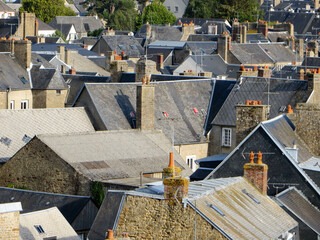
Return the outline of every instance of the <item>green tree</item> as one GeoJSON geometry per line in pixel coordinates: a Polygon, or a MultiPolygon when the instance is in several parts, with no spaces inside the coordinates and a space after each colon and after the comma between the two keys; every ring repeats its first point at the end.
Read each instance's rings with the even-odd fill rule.
{"type": "Polygon", "coordinates": [[[100,182],[96,181],[92,183],[91,188],[92,197],[96,204],[100,207],[103,201],[105,196],[105,192],[103,184],[100,182]]]}
{"type": "Polygon", "coordinates": [[[64,2],[64,0],[23,0],[22,3],[22,7],[18,10],[21,12],[25,11],[35,13],[38,18],[43,21],[47,23],[49,23],[54,17],[59,16],[75,16],[74,12],[71,8],[65,7],[64,2]]]}
{"type": "Polygon", "coordinates": [[[137,20],[138,24],[137,24],[139,29],[144,23],[148,22],[154,25],[160,25],[168,23],[172,24],[176,21],[176,17],[172,13],[168,11],[166,7],[161,4],[163,3],[157,2],[153,2],[153,3],[144,8],[144,9],[141,14],[137,20]]]}
{"type": "Polygon", "coordinates": [[[185,17],[208,18],[221,18],[226,19],[231,21],[236,18],[240,21],[246,21],[244,20],[253,21],[257,20],[255,15],[263,15],[259,8],[258,1],[254,0],[190,0],[187,8],[185,13],[185,17]]]}

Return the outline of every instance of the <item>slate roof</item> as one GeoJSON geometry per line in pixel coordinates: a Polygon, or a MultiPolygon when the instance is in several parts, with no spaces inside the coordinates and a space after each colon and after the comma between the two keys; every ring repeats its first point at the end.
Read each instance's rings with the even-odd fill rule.
{"type": "Polygon", "coordinates": [[[109,47],[111,51],[117,51],[117,54],[121,54],[123,50],[127,56],[132,57],[139,57],[143,55],[144,51],[142,47],[135,38],[136,37],[130,36],[116,35],[114,36],[102,36],[101,40],[102,39],[106,42],[109,47]],[[119,48],[121,47],[125,49],[123,49],[119,48]]]}
{"type": "Polygon", "coordinates": [[[47,68],[42,68],[38,65],[34,65],[31,70],[30,72],[32,81],[32,89],[41,90],[65,90],[68,88],[67,85],[64,80],[61,73],[56,69],[54,68],[49,69],[47,68]]]}
{"type": "Polygon", "coordinates": [[[230,52],[238,59],[241,64],[261,64],[274,63],[274,60],[258,45],[260,44],[239,44],[233,43],[230,52]]]}
{"type": "Polygon", "coordinates": [[[319,68],[320,66],[320,57],[308,57],[304,59],[301,65],[303,67],[307,66],[308,67],[314,67],[319,68]]]}
{"type": "Polygon", "coordinates": [[[206,18],[177,18],[177,19],[174,24],[177,25],[178,25],[181,20],[182,25],[183,24],[187,23],[188,25],[191,21],[197,26],[201,26],[206,23],[210,21],[217,22],[224,22],[227,20],[223,19],[206,18]]]}
{"type": "MultiPolygon", "coordinates": [[[[169,154],[172,150],[172,146],[170,142],[161,131],[155,131],[128,130],[124,131],[104,131],[81,133],[57,134],[37,135],[36,137],[50,148],[65,161],[73,167],[77,171],[92,180],[104,182],[111,180],[125,178],[140,178],[140,172],[162,172],[163,168],[168,167],[169,158],[169,154]]],[[[174,151],[175,164],[181,168],[184,176],[189,175],[191,171],[178,152],[174,151]]]]}
{"type": "Polygon", "coordinates": [[[271,78],[269,89],[268,86],[268,82],[263,78],[243,77],[241,81],[237,81],[237,84],[233,88],[220,110],[212,122],[213,125],[231,126],[235,126],[236,118],[236,110],[235,106],[238,104],[245,104],[245,100],[261,100],[263,104],[268,105],[268,95],[269,95],[270,114],[268,118],[272,118],[286,111],[286,106],[290,105],[295,106],[299,102],[306,102],[311,93],[308,89],[307,82],[308,81],[279,79],[271,78]],[[268,88],[270,93],[268,94],[268,88]]]}
{"type": "MultiPolygon", "coordinates": [[[[190,183],[188,197],[182,201],[196,211],[210,224],[224,235],[228,239],[276,239],[283,234],[299,225],[269,197],[261,194],[258,190],[243,177],[235,177],[233,178],[224,178],[199,181],[190,183]],[[223,216],[213,208],[219,209],[225,216],[223,216]]],[[[117,210],[121,212],[123,208],[123,201],[127,195],[163,200],[163,185],[137,189],[136,191],[108,191],[108,198],[103,201],[102,208],[98,214],[99,217],[94,224],[89,234],[89,238],[95,236],[95,239],[100,240],[107,227],[113,226],[115,230],[118,223],[109,221],[117,210]],[[111,198],[116,205],[113,209],[110,205],[111,198]],[[107,212],[108,206],[112,209],[107,212]],[[103,220],[108,222],[104,224],[103,220]],[[94,231],[95,235],[91,235],[94,231]]]]}
{"type": "Polygon", "coordinates": [[[31,61],[33,65],[41,65],[45,68],[54,68],[54,66],[48,62],[52,59],[47,58],[35,53],[32,53],[31,56],[31,61]]]}
{"type": "Polygon", "coordinates": [[[226,25],[224,19],[223,21],[207,20],[206,22],[201,25],[201,28],[196,30],[196,33],[201,34],[208,34],[208,26],[211,25],[216,25],[217,27],[217,33],[218,35],[223,33],[224,32],[228,32],[229,30],[226,25]]]}
{"type": "Polygon", "coordinates": [[[211,168],[198,167],[190,176],[190,181],[199,181],[204,179],[211,173],[213,169],[211,168]]]}
{"type": "Polygon", "coordinates": [[[103,28],[104,27],[100,20],[92,16],[57,16],[48,24],[54,28],[59,30],[61,24],[73,24],[77,33],[87,32],[91,32],[97,29],[103,28]]]}
{"type": "Polygon", "coordinates": [[[273,31],[268,31],[268,39],[272,42],[278,42],[278,39],[284,39],[289,36],[288,32],[287,31],[283,31],[279,32],[278,31],[272,32],[273,31]]]}
{"type": "Polygon", "coordinates": [[[0,118],[2,119],[0,127],[1,137],[3,139],[7,138],[11,140],[8,146],[1,142],[0,145],[0,162],[5,162],[10,158],[32,138],[35,134],[46,133],[57,133],[80,132],[94,131],[93,127],[84,109],[85,108],[64,108],[60,109],[39,109],[17,110],[0,110],[0,118]]]}
{"type": "Polygon", "coordinates": [[[217,35],[201,34],[190,34],[187,39],[187,41],[198,41],[196,42],[203,41],[217,41],[218,38],[217,35]]]}
{"type": "Polygon", "coordinates": [[[212,54],[217,48],[217,42],[211,42],[213,41],[207,42],[203,42],[205,41],[197,42],[193,41],[191,42],[187,42],[186,47],[186,48],[191,50],[193,55],[208,54],[212,54]]]}
{"type": "Polygon", "coordinates": [[[265,36],[261,33],[249,33],[251,34],[247,34],[247,42],[250,43],[268,42],[268,41],[265,36]]]}
{"type": "Polygon", "coordinates": [[[302,192],[298,190],[294,187],[291,187],[275,196],[277,201],[278,201],[293,214],[309,227],[319,235],[320,235],[320,224],[319,226],[320,218],[320,213],[319,209],[312,205],[309,201],[303,194],[302,192]]]}
{"type": "MultiPolygon", "coordinates": [[[[206,119],[209,102],[214,81],[206,78],[201,80],[193,80],[171,81],[152,82],[155,86],[155,128],[162,130],[167,137],[171,139],[172,133],[172,124],[174,125],[175,139],[175,145],[180,144],[190,144],[207,142],[207,140],[203,135],[203,127],[206,119]],[[169,120],[173,117],[174,121],[168,121],[163,112],[167,112],[169,120]],[[198,113],[193,112],[195,107],[198,111],[198,113]]],[[[133,127],[132,122],[132,113],[136,114],[136,87],[140,83],[124,84],[109,83],[111,84],[85,84],[85,90],[88,94],[106,129],[111,130],[130,129],[133,127]]],[[[76,103],[75,106],[79,105],[76,103]]]]}
{"type": "Polygon", "coordinates": [[[0,77],[0,91],[6,91],[7,89],[18,90],[24,90],[31,89],[30,81],[28,72],[26,70],[21,64],[17,58],[13,56],[8,53],[0,53],[0,70],[1,68],[0,77]],[[14,71],[11,70],[14,69],[14,71]]]}
{"type": "Polygon", "coordinates": [[[186,8],[187,8],[189,1],[190,0],[165,0],[163,3],[164,6],[168,9],[169,6],[171,12],[173,13],[175,17],[182,17],[184,14],[186,8]],[[178,9],[178,11],[175,10],[176,6],[178,9]]]}
{"type": "Polygon", "coordinates": [[[259,44],[259,45],[268,55],[272,59],[276,62],[288,62],[299,61],[300,59],[298,55],[297,55],[291,50],[287,47],[286,47],[282,44],[259,44]]]}
{"type": "Polygon", "coordinates": [[[55,30],[54,28],[44,22],[38,18],[35,19],[38,21],[38,30],[40,31],[51,30],[55,30]]]}
{"type": "MultiPolygon", "coordinates": [[[[67,195],[50,193],[32,191],[10,188],[0,187],[0,203],[17,202],[21,202],[22,206],[22,213],[27,213],[46,209],[54,207],[57,207],[69,223],[69,225],[73,223],[80,213],[92,200],[90,197],[84,196],[67,195]]],[[[89,219],[89,216],[87,216],[90,227],[94,219],[89,219]]],[[[97,213],[98,208],[95,212],[97,213]]]]}
{"type": "Polygon", "coordinates": [[[19,25],[19,21],[18,17],[12,17],[8,19],[0,19],[0,37],[9,37],[15,34],[17,30],[19,25]]]}
{"type": "Polygon", "coordinates": [[[66,103],[67,106],[72,106],[77,97],[84,86],[85,83],[98,83],[105,82],[105,83],[110,81],[110,77],[102,76],[95,76],[81,75],[77,75],[63,74],[63,77],[65,81],[68,85],[70,87],[69,90],[66,103]]]}
{"type": "Polygon", "coordinates": [[[79,237],[72,227],[68,223],[59,210],[55,207],[49,209],[41,211],[31,212],[33,213],[20,214],[20,224],[19,231],[21,239],[29,239],[42,240],[44,236],[49,237],[56,237],[58,239],[79,240],[79,237]],[[36,225],[40,225],[44,231],[44,234],[40,234],[35,227],[36,225]]]}
{"type": "Polygon", "coordinates": [[[172,41],[162,40],[158,40],[153,42],[148,45],[149,48],[156,48],[173,49],[183,49],[185,46],[186,42],[182,41],[172,41]]]}
{"type": "Polygon", "coordinates": [[[73,0],[74,3],[76,7],[80,13],[80,15],[85,15],[89,12],[84,8],[85,1],[83,0],[73,0]]]}
{"type": "MultiPolygon", "coordinates": [[[[180,29],[180,27],[174,26],[173,26],[152,25],[151,26],[151,38],[148,40],[151,42],[158,40],[167,41],[180,41],[183,35],[180,29]]],[[[146,36],[147,24],[145,24],[136,32],[135,37],[138,38],[144,38],[145,40],[146,36]]]]}

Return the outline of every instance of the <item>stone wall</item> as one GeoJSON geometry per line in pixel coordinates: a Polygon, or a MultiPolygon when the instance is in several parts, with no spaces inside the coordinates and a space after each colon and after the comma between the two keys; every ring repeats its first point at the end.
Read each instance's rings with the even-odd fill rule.
{"type": "Polygon", "coordinates": [[[297,134],[302,138],[309,147],[312,152],[316,155],[320,155],[320,104],[301,104],[296,105],[295,113],[288,114],[289,119],[295,124],[297,134]]]}
{"type": "Polygon", "coordinates": [[[32,90],[33,100],[33,108],[64,108],[67,94],[67,90],[60,90],[60,93],[57,92],[57,90],[32,90]]]}
{"type": "Polygon", "coordinates": [[[197,160],[208,156],[208,143],[200,143],[198,144],[180,145],[176,145],[175,148],[185,161],[187,160],[187,156],[190,156],[195,155],[197,160]]]}
{"type": "Polygon", "coordinates": [[[19,218],[20,214],[17,210],[17,212],[12,212],[4,213],[0,214],[0,240],[7,240],[9,239],[14,240],[14,239],[18,240],[19,238],[19,218]]]}
{"type": "Polygon", "coordinates": [[[172,201],[133,196],[128,195],[125,202],[122,210],[120,214],[117,228],[115,232],[116,236],[121,236],[125,232],[129,233],[130,239],[137,239],[141,240],[148,239],[181,239],[185,240],[190,239],[195,239],[195,224],[197,227],[196,232],[198,240],[205,239],[214,239],[218,240],[222,239],[226,239],[222,234],[215,229],[197,213],[196,225],[195,222],[195,211],[189,207],[184,208],[183,204],[172,201]]]}
{"type": "Polygon", "coordinates": [[[213,125],[211,130],[209,133],[209,139],[210,141],[208,149],[208,156],[210,156],[220,154],[229,154],[236,146],[236,131],[235,127],[227,126],[221,126],[213,125]],[[231,133],[231,145],[230,147],[224,146],[222,146],[221,137],[222,139],[222,128],[226,127],[224,128],[230,128],[232,132],[231,133]]]}
{"type": "Polygon", "coordinates": [[[0,168],[0,185],[6,187],[11,184],[17,187],[25,186],[29,190],[66,194],[79,195],[91,195],[90,186],[90,180],[76,172],[69,164],[64,161],[46,145],[37,138],[34,138],[5,164],[0,168]]]}
{"type": "MultiPolygon", "coordinates": [[[[4,109],[8,109],[11,101],[14,101],[14,109],[21,109],[21,101],[23,100],[27,100],[28,102],[28,109],[31,109],[33,105],[33,101],[32,94],[31,90],[22,90],[18,91],[9,91],[8,93],[8,97],[6,101],[1,104],[3,104],[7,102],[8,105],[3,108],[4,109]]],[[[3,95],[1,95],[2,98],[4,94],[5,96],[6,94],[6,92],[3,92],[3,95]]]]}

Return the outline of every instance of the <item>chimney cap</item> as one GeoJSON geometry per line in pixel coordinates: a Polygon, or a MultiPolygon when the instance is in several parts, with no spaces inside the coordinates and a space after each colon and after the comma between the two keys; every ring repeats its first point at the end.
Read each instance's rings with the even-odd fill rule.
{"type": "Polygon", "coordinates": [[[257,164],[262,164],[262,154],[259,150],[257,160],[257,164]]]}
{"type": "Polygon", "coordinates": [[[254,155],[253,151],[251,151],[250,156],[250,163],[254,163],[254,155]]]}

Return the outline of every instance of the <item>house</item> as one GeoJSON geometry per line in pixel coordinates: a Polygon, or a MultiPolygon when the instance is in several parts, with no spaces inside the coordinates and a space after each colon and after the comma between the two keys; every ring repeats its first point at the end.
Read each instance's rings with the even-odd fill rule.
{"type": "Polygon", "coordinates": [[[76,39],[79,39],[83,37],[87,37],[87,33],[104,27],[102,23],[98,18],[91,16],[57,16],[48,24],[52,27],[57,30],[63,31],[59,30],[65,27],[67,28],[71,26],[72,24],[74,28],[76,33],[76,39]]]}
{"type": "MultiPolygon", "coordinates": [[[[213,179],[189,183],[187,179],[180,177],[163,178],[163,185],[152,186],[131,191],[118,191],[112,190],[108,191],[87,239],[103,240],[109,232],[113,230],[115,236],[120,237],[124,232],[132,239],[191,239],[195,238],[200,239],[286,239],[291,236],[298,236],[298,223],[295,221],[259,188],[255,181],[261,181],[261,178],[249,177],[249,173],[252,169],[253,174],[262,171],[257,168],[267,164],[249,164],[244,165],[244,177],[240,177],[213,179]]],[[[261,185],[266,186],[266,178],[261,185]]]]}
{"type": "Polygon", "coordinates": [[[63,78],[61,72],[54,68],[41,68],[41,65],[33,65],[33,66],[30,72],[32,84],[33,108],[64,108],[67,98],[68,87],[63,78]]]}
{"type": "Polygon", "coordinates": [[[190,0],[177,0],[169,1],[171,0],[167,0],[163,2],[163,4],[167,9],[169,11],[173,13],[176,18],[181,18],[183,16],[186,9],[188,5],[189,1],[190,0]]]}
{"type": "MultiPolygon", "coordinates": [[[[92,195],[91,186],[97,181],[102,183],[106,189],[134,189],[145,183],[157,181],[162,178],[162,170],[167,164],[168,154],[173,148],[170,142],[161,131],[155,131],[127,130],[125,131],[109,131],[38,135],[34,137],[4,165],[0,169],[0,181],[2,186],[15,185],[25,185],[28,189],[36,191],[41,191],[64,194],[81,195],[92,195]]],[[[181,166],[183,176],[189,175],[191,171],[178,153],[174,150],[174,158],[177,166],[181,166]]]]}
{"type": "Polygon", "coordinates": [[[303,194],[303,193],[294,187],[291,187],[287,189],[276,195],[276,199],[281,205],[295,220],[299,222],[299,230],[301,239],[316,239],[320,234],[320,229],[319,225],[320,217],[320,213],[319,209],[312,205],[308,200],[303,194]]]}
{"type": "Polygon", "coordinates": [[[94,131],[91,123],[84,109],[82,108],[63,108],[59,109],[29,109],[28,111],[20,110],[0,110],[0,115],[2,120],[1,129],[0,158],[2,164],[8,161],[8,160],[37,134],[46,134],[80,132],[85,132],[94,131]]]}
{"type": "Polygon", "coordinates": [[[29,213],[20,214],[20,229],[19,234],[21,239],[33,239],[37,240],[48,239],[62,239],[79,240],[80,238],[61,213],[56,207],[48,209],[29,213]]]}
{"type": "Polygon", "coordinates": [[[37,18],[36,19],[38,22],[38,36],[49,37],[51,37],[54,33],[55,35],[56,29],[52,28],[52,27],[41,20],[37,18]]]}
{"type": "Polygon", "coordinates": [[[92,225],[98,211],[98,209],[91,198],[86,196],[82,196],[66,195],[32,191],[12,188],[6,188],[2,187],[4,188],[0,188],[0,203],[21,202],[22,207],[21,214],[28,213],[50,209],[54,208],[54,207],[58,208],[61,213],[78,235],[85,239],[92,225]]]}
{"type": "MultiPolygon", "coordinates": [[[[220,109],[212,121],[212,128],[209,134],[210,142],[209,155],[224,154],[229,153],[262,121],[275,117],[280,114],[287,112],[287,106],[290,105],[294,108],[297,103],[303,102],[307,102],[312,92],[308,87],[308,82],[303,80],[292,80],[271,78],[255,77],[249,77],[241,76],[233,88],[220,109]],[[250,104],[248,100],[260,101],[262,105],[245,105],[250,104]],[[245,118],[245,121],[240,121],[245,118]]],[[[267,73],[270,69],[265,68],[248,71],[242,69],[238,72],[240,75],[245,72],[247,74],[255,74],[260,71],[260,74],[267,73]]]]}
{"type": "Polygon", "coordinates": [[[144,53],[144,51],[141,45],[137,40],[136,38],[132,36],[120,35],[102,35],[93,47],[92,47],[91,51],[95,52],[99,54],[103,54],[107,56],[109,53],[114,51],[118,55],[122,55],[128,59],[134,60],[136,62],[144,53]]]}
{"type": "Polygon", "coordinates": [[[91,118],[93,124],[96,130],[120,130],[136,128],[157,129],[162,130],[165,135],[171,140],[174,135],[174,144],[177,151],[193,170],[195,170],[194,160],[201,158],[206,157],[208,153],[208,140],[203,134],[212,91],[215,81],[210,79],[193,79],[180,81],[167,81],[151,82],[150,85],[142,85],[138,82],[132,83],[105,83],[95,84],[87,83],[75,102],[74,106],[85,106],[91,118]],[[137,106],[141,100],[141,109],[137,106]],[[140,95],[139,91],[146,91],[140,95]]]}
{"type": "Polygon", "coordinates": [[[294,186],[303,193],[314,206],[320,207],[319,171],[317,164],[319,160],[311,151],[306,143],[300,138],[298,134],[294,131],[295,127],[286,115],[281,115],[272,119],[262,122],[244,139],[240,143],[222,162],[219,166],[214,169],[207,179],[216,178],[238,176],[242,174],[238,168],[244,164],[251,151],[254,153],[261,152],[263,156],[263,160],[268,166],[268,195],[273,196],[286,189],[294,186]],[[310,166],[312,161],[313,167],[310,166]]]}

